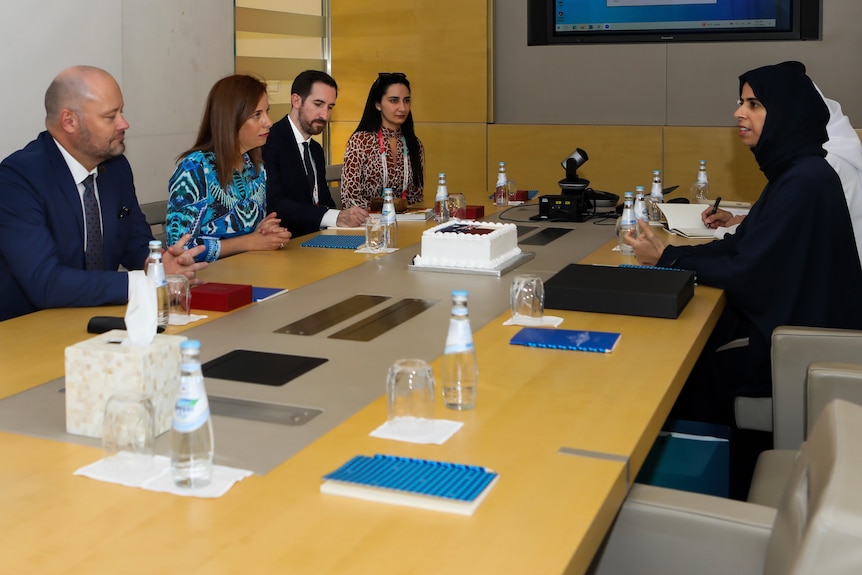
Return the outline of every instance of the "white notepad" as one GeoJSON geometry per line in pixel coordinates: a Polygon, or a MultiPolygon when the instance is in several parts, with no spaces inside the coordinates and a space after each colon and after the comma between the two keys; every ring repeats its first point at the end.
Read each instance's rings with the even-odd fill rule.
{"type": "Polygon", "coordinates": [[[658,205],[667,221],[669,232],[688,238],[713,238],[713,230],[705,225],[702,220],[701,215],[708,206],[704,204],[663,203],[658,205]]]}

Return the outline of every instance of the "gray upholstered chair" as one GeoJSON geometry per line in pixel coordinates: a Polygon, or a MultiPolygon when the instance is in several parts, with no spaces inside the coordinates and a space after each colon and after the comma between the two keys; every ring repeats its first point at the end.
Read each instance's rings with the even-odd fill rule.
{"type": "Polygon", "coordinates": [[[337,209],[342,209],[341,189],[342,169],[344,164],[334,164],[326,166],[325,176],[329,189],[332,198],[335,203],[337,209]]]}
{"type": "MultiPolygon", "coordinates": [[[[862,364],[851,364],[816,362],[809,365],[806,380],[805,411],[806,438],[811,433],[815,414],[819,414],[834,399],[843,399],[862,406],[862,364]]],[[[776,508],[780,503],[783,487],[794,466],[797,450],[789,449],[773,449],[761,453],[757,461],[748,495],[747,501],[776,508]]]]}
{"type": "Polygon", "coordinates": [[[167,200],[163,200],[139,205],[145,216],[147,222],[150,226],[154,239],[158,239],[164,243],[166,240],[166,228],[165,230],[167,207],[167,200]]]}
{"type": "Polygon", "coordinates": [[[839,575],[862,572],[862,491],[858,486],[862,468],[862,406],[837,399],[823,410],[808,440],[800,449],[777,509],[755,504],[639,484],[634,485],[591,569],[592,575],[625,574],[748,574],[787,575],[822,574],[839,575]]]}
{"type": "MultiPolygon", "coordinates": [[[[808,419],[815,420],[818,412],[807,400],[807,376],[809,365],[815,362],[839,362],[862,363],[862,331],[818,328],[780,327],[773,332],[772,345],[773,395],[769,398],[737,397],[735,404],[736,423],[739,428],[773,432],[774,445],[776,449],[797,449],[804,439],[808,419]]],[[[862,391],[851,396],[837,395],[862,403],[862,391]]],[[[836,387],[834,392],[849,392],[853,383],[840,388],[836,387]]]]}

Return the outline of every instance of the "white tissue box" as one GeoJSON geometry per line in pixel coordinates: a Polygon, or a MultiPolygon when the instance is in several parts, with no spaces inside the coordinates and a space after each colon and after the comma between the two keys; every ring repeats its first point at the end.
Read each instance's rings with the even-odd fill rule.
{"type": "Polygon", "coordinates": [[[170,429],[180,373],[180,344],[186,336],[157,334],[151,344],[143,346],[132,346],[122,343],[127,337],[127,331],[113,330],[65,348],[65,377],[66,429],[68,433],[98,438],[102,437],[103,414],[107,399],[116,392],[129,389],[136,390],[148,395],[152,400],[155,413],[155,434],[160,434],[170,429]]]}

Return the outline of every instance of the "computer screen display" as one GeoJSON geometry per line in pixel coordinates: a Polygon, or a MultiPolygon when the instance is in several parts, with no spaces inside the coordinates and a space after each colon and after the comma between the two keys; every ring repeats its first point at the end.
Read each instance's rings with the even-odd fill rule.
{"type": "Polygon", "coordinates": [[[529,45],[565,43],[711,41],[734,40],[790,40],[811,37],[812,28],[819,34],[820,16],[820,0],[530,0],[528,18],[529,45]]]}

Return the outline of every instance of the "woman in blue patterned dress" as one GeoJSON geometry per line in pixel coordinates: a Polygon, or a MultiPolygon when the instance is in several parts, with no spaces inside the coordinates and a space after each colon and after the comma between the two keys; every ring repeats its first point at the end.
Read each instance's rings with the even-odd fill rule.
{"type": "Polygon", "coordinates": [[[269,106],[265,83],[247,75],[232,75],[219,80],[210,91],[195,146],[179,156],[177,169],[170,180],[166,227],[167,242],[170,246],[186,233],[192,235],[188,247],[205,244],[206,250],[196,259],[208,262],[246,251],[281,249],[290,237],[290,232],[281,226],[274,213],[266,214],[266,176],[259,148],[265,143],[272,123],[268,115],[269,106]]]}

